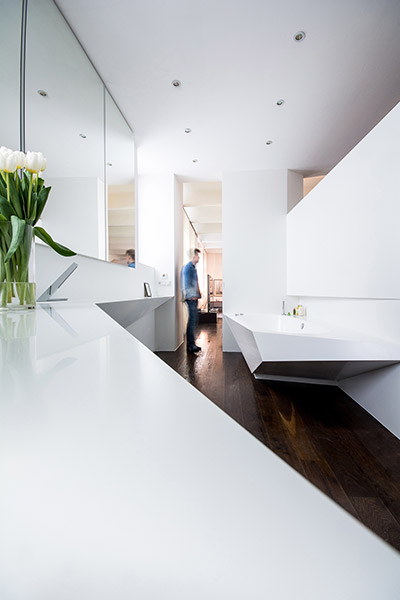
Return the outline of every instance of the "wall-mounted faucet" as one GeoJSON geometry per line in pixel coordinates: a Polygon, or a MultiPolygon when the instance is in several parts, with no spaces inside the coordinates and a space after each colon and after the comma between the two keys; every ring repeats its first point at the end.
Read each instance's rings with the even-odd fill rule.
{"type": "Polygon", "coordinates": [[[68,298],[57,298],[53,299],[52,296],[75,270],[78,266],[78,264],[74,262],[45,290],[37,300],[37,302],[60,301],[66,301],[68,298]]]}

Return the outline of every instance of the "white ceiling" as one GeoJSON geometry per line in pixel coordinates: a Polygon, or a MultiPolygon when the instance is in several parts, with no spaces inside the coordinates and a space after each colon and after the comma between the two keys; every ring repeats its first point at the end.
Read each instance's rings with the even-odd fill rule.
{"type": "Polygon", "coordinates": [[[136,134],[139,172],[175,172],[185,181],[219,180],[223,171],[289,168],[309,175],[327,173],[400,99],[400,0],[285,0],[279,3],[266,0],[97,0],[57,0],[57,4],[69,22],[136,134]],[[299,29],[306,32],[305,41],[294,43],[293,36],[299,29]],[[183,85],[175,89],[170,82],[178,78],[183,85]],[[278,98],[286,99],[282,107],[275,105],[278,98]],[[191,127],[192,133],[184,134],[185,127],[191,127]],[[269,147],[265,143],[267,138],[274,141],[269,147]]]}

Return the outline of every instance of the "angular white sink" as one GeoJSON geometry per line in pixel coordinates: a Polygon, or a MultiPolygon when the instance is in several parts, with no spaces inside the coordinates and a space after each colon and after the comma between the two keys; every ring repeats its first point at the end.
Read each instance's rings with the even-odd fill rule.
{"type": "Polygon", "coordinates": [[[138,298],[120,301],[96,303],[99,307],[124,328],[127,328],[148,313],[154,310],[171,299],[171,296],[162,297],[138,298]]]}

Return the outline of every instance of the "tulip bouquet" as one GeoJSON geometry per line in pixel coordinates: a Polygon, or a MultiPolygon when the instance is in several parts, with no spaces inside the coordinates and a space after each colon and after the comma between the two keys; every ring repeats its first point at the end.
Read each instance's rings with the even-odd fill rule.
{"type": "Polygon", "coordinates": [[[0,309],[16,305],[22,308],[35,307],[35,287],[34,276],[31,272],[34,236],[36,236],[60,254],[64,256],[74,256],[74,252],[54,241],[48,233],[41,227],[35,225],[40,218],[47,202],[51,187],[46,187],[40,175],[46,168],[46,160],[41,152],[17,152],[1,146],[0,151],[0,309]]]}

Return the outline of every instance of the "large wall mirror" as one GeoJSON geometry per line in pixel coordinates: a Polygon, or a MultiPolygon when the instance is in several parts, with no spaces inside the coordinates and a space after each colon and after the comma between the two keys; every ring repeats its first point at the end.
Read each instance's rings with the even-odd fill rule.
{"type": "Polygon", "coordinates": [[[133,134],[121,113],[109,93],[106,91],[105,101],[106,115],[106,172],[108,215],[108,252],[109,260],[125,264],[126,260],[125,255],[126,250],[135,248],[135,181],[134,162],[135,150],[133,134]]]}
{"type": "Polygon", "coordinates": [[[26,146],[28,150],[41,151],[47,158],[46,182],[52,186],[52,192],[43,219],[43,225],[58,240],[79,253],[105,259],[104,136],[103,85],[72,32],[52,0],[28,0],[28,9],[26,53],[26,146]]]}
{"type": "MultiPolygon", "coordinates": [[[[56,240],[72,248],[78,253],[106,260],[122,262],[125,250],[135,246],[134,193],[134,141],[132,132],[69,26],[52,0],[27,0],[26,51],[26,120],[26,150],[41,151],[47,157],[46,182],[52,186],[51,195],[42,219],[43,225],[56,240]]],[[[22,2],[5,2],[6,20],[1,20],[0,30],[12,48],[16,63],[13,67],[16,81],[12,88],[14,113],[1,117],[16,130],[14,137],[9,132],[0,144],[18,148],[19,144],[19,55],[22,2]]],[[[7,69],[12,70],[7,61],[7,69]]]]}
{"type": "Polygon", "coordinates": [[[15,150],[19,149],[19,134],[20,104],[19,100],[20,68],[19,60],[20,52],[21,20],[21,3],[7,0],[0,0],[0,38],[3,51],[3,56],[1,74],[1,91],[0,131],[1,133],[0,146],[5,146],[15,150]]]}

